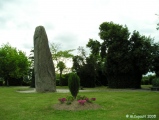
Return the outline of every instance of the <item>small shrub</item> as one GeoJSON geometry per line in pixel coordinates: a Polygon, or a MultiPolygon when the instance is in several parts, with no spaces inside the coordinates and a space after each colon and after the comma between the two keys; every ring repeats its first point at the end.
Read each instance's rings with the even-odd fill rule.
{"type": "Polygon", "coordinates": [[[70,96],[68,96],[66,97],[67,101],[73,101],[74,99],[74,97],[70,96]]]}
{"type": "Polygon", "coordinates": [[[82,96],[78,95],[77,98],[77,100],[84,100],[88,97],[85,96],[82,96]]]}
{"type": "Polygon", "coordinates": [[[152,82],[153,87],[159,87],[159,77],[157,77],[153,79],[152,82]]]}
{"type": "Polygon", "coordinates": [[[68,79],[68,86],[71,93],[74,98],[76,98],[77,95],[79,90],[80,83],[80,79],[77,74],[73,73],[71,73],[68,79]]]}

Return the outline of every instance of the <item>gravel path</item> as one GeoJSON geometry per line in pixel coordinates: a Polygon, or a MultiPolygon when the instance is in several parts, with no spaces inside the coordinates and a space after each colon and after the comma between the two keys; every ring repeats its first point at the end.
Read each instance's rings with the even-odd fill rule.
{"type": "MultiPolygon", "coordinates": [[[[36,93],[36,90],[34,89],[32,90],[27,90],[21,91],[23,90],[19,90],[16,92],[23,93],[36,93]]],[[[57,89],[55,90],[59,93],[69,93],[69,90],[67,89],[57,89]]],[[[99,90],[79,90],[79,92],[94,92],[99,90]]]]}
{"type": "MultiPolygon", "coordinates": [[[[147,88],[139,89],[108,89],[110,88],[106,89],[108,88],[104,89],[97,89],[99,88],[93,89],[87,89],[87,88],[83,90],[79,90],[79,92],[137,92],[135,91],[142,92],[150,92],[151,91],[150,88],[149,88],[145,89],[147,88]]],[[[27,87],[19,87],[19,89],[15,92],[24,93],[36,93],[36,89],[34,88],[35,89],[31,88],[30,89],[27,87]]],[[[56,89],[57,93],[69,93],[69,89],[56,89]]],[[[155,92],[159,92],[159,91],[153,91],[155,92]]]]}

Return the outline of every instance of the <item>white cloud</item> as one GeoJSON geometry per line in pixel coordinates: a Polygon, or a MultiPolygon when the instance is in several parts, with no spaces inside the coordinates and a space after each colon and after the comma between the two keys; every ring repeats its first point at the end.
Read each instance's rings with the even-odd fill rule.
{"type": "Polygon", "coordinates": [[[54,42],[62,44],[62,49],[73,49],[79,46],[85,46],[89,39],[90,38],[100,40],[98,35],[99,31],[99,25],[103,22],[108,21],[112,21],[116,23],[124,25],[126,24],[131,33],[134,29],[140,32],[140,33],[148,36],[150,35],[156,38],[155,40],[159,42],[159,35],[155,25],[159,22],[159,18],[154,14],[159,13],[159,1],[157,0],[146,1],[144,0],[98,0],[66,0],[68,1],[60,0],[4,0],[0,2],[1,11],[0,18],[0,45],[4,43],[8,42],[15,47],[22,50],[27,52],[29,54],[30,49],[33,47],[33,36],[35,27],[42,24],[45,28],[50,42],[54,42]]]}

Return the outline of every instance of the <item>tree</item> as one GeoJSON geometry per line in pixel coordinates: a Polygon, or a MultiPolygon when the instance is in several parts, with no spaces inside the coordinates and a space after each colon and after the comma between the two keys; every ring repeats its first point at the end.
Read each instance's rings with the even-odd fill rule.
{"type": "MultiPolygon", "coordinates": [[[[73,55],[74,54],[70,53],[74,51],[74,49],[68,50],[60,50],[60,44],[50,43],[50,48],[52,55],[53,60],[55,64],[55,67],[56,69],[58,64],[60,64],[58,63],[62,61],[65,65],[67,61],[68,62],[73,56],[73,55]]],[[[58,68],[57,70],[59,70],[58,68]]]]}
{"type": "Polygon", "coordinates": [[[159,78],[159,63],[158,65],[159,61],[159,43],[157,43],[153,45],[152,52],[153,50],[152,55],[153,59],[152,60],[152,64],[151,71],[154,72],[155,72],[157,78],[158,76],[159,78]]]}
{"type": "Polygon", "coordinates": [[[95,87],[97,85],[102,85],[104,80],[103,81],[104,76],[103,78],[104,75],[101,69],[102,69],[101,65],[103,64],[102,61],[102,60],[99,55],[99,47],[100,49],[99,45],[100,45],[98,41],[94,41],[93,39],[90,39],[87,45],[91,50],[91,52],[89,56],[86,55],[86,52],[83,47],[79,47],[78,50],[79,55],[78,53],[78,55],[73,57],[73,69],[76,71],[80,78],[81,85],[85,87],[95,87]],[[95,48],[96,50],[93,49],[95,48]]]}
{"type": "Polygon", "coordinates": [[[101,44],[101,51],[100,56],[101,54],[102,59],[105,58],[105,69],[108,81],[108,86],[111,87],[127,87],[125,79],[124,79],[126,75],[130,76],[131,66],[131,65],[129,62],[129,56],[128,52],[129,47],[128,46],[129,42],[127,41],[129,37],[130,34],[127,27],[126,26],[122,27],[124,26],[117,24],[112,23],[114,22],[105,22],[101,24],[99,28],[100,30],[99,36],[103,41],[101,44]],[[125,81],[125,85],[124,83],[123,81],[125,81]]]}
{"type": "Polygon", "coordinates": [[[72,71],[75,71],[80,78],[80,85],[86,87],[85,84],[86,77],[85,76],[86,72],[84,72],[85,70],[84,65],[85,67],[86,61],[85,57],[86,59],[86,52],[83,47],[79,47],[78,50],[78,55],[74,56],[72,59],[73,62],[72,71]]]}
{"type": "Polygon", "coordinates": [[[134,87],[139,88],[140,88],[141,80],[142,79],[142,75],[147,74],[145,73],[149,72],[150,68],[152,64],[152,60],[153,58],[152,53],[153,53],[152,49],[153,45],[153,39],[149,37],[143,36],[145,35],[141,35],[138,33],[140,32],[134,31],[129,41],[130,41],[130,48],[131,52],[130,50],[131,57],[130,57],[132,62],[133,68],[133,72],[134,76],[137,76],[134,79],[135,83],[136,81],[136,86],[134,87]]]}
{"type": "Polygon", "coordinates": [[[100,29],[99,35],[100,37],[103,41],[101,44],[101,57],[106,59],[105,66],[106,72],[108,80],[108,83],[109,87],[122,88],[140,88],[140,86],[142,75],[148,72],[150,68],[151,64],[152,56],[151,58],[152,50],[152,43],[153,39],[140,35],[138,31],[134,31],[132,35],[130,37],[130,33],[127,27],[117,24],[112,23],[114,22],[105,22],[100,25],[99,29],[100,29]]]}
{"type": "Polygon", "coordinates": [[[94,75],[95,80],[95,84],[99,86],[102,85],[107,85],[106,73],[104,69],[104,65],[106,61],[103,57],[103,60],[102,57],[100,55],[101,47],[101,43],[99,41],[91,39],[89,39],[89,41],[86,46],[89,48],[90,48],[90,54],[88,58],[88,59],[91,61],[87,63],[93,63],[93,66],[95,67],[91,67],[95,69],[93,70],[93,69],[90,69],[94,71],[95,75],[94,73],[95,77],[94,75]]]}
{"type": "Polygon", "coordinates": [[[62,73],[63,71],[66,67],[64,63],[65,62],[59,61],[57,65],[57,69],[58,67],[60,71],[60,79],[59,84],[62,85],[62,73]]]}
{"type": "Polygon", "coordinates": [[[23,76],[28,74],[29,66],[30,68],[30,63],[24,52],[21,51],[16,49],[16,48],[10,46],[8,42],[7,44],[2,45],[2,47],[0,49],[0,57],[1,55],[0,62],[0,73],[1,77],[5,80],[5,85],[9,85],[11,83],[16,82],[13,80],[16,80],[22,78],[23,76]]]}

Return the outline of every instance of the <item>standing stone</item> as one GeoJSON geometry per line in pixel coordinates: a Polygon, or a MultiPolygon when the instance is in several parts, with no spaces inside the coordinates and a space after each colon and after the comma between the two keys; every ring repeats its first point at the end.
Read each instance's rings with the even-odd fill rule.
{"type": "Polygon", "coordinates": [[[44,27],[43,26],[40,26],[36,27],[34,35],[34,65],[35,79],[35,83],[36,91],[39,92],[55,92],[56,90],[55,70],[54,65],[52,60],[52,56],[49,48],[47,35],[44,27]]]}

